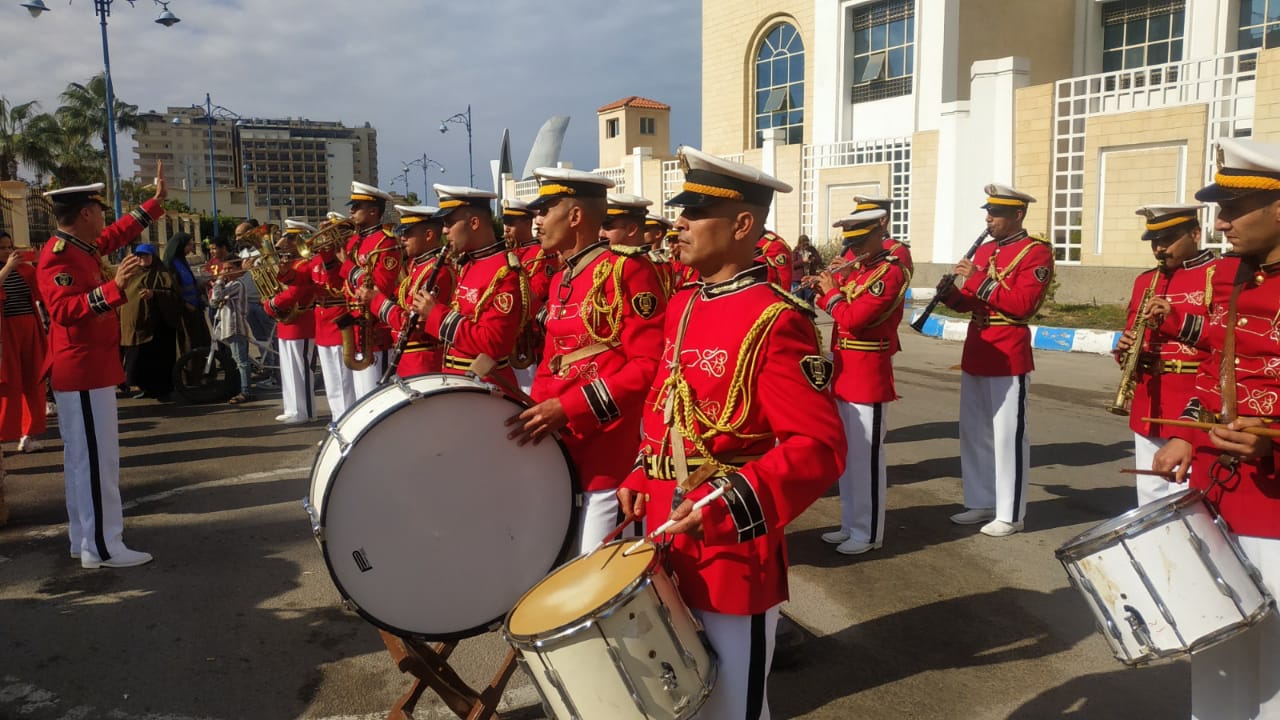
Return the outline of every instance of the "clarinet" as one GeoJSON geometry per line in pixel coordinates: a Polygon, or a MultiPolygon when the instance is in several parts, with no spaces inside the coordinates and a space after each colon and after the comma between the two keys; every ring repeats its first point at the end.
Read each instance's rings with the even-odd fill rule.
{"type": "MultiPolygon", "coordinates": [[[[415,310],[411,310],[394,347],[388,358],[388,363],[383,375],[378,382],[380,386],[385,384],[394,376],[412,335],[412,331],[420,319],[419,313],[415,310]]],[[[436,264],[423,284],[431,295],[435,296],[438,290],[436,284],[439,274],[450,259],[447,244],[441,251],[436,264]]]]}
{"type": "MultiPolygon", "coordinates": [[[[910,326],[913,330],[922,333],[925,324],[944,294],[944,289],[948,289],[953,282],[955,277],[954,273],[948,273],[941,278],[938,284],[938,290],[921,314],[910,326]]],[[[971,260],[980,246],[991,233],[988,229],[984,229],[966,253],[964,259],[971,260]]]]}

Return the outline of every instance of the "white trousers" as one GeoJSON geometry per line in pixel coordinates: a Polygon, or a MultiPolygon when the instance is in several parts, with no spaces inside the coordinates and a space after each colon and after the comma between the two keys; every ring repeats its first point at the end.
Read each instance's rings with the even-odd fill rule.
{"type": "Polygon", "coordinates": [[[85,391],[54,392],[59,428],[64,444],[64,470],[66,501],[69,523],[70,551],[93,560],[108,560],[126,548],[122,540],[123,523],[119,476],[118,413],[114,386],[85,391]]]}
{"type": "Polygon", "coordinates": [[[710,643],[718,656],[718,678],[712,693],[696,716],[697,720],[769,720],[770,715],[767,698],[767,679],[770,671],[775,642],[775,635],[780,613],[780,606],[776,606],[762,613],[749,616],[724,614],[694,609],[694,614],[704,626],[710,643]]]}
{"type": "Polygon", "coordinates": [[[317,346],[317,352],[324,383],[324,388],[332,419],[336,422],[356,400],[355,388],[351,371],[342,361],[342,346],[317,346]]]}
{"type": "Polygon", "coordinates": [[[377,389],[379,381],[387,365],[390,350],[382,350],[373,353],[373,363],[368,367],[359,371],[352,371],[355,399],[358,401],[377,389]]]}
{"type": "MultiPolygon", "coordinates": [[[[582,493],[582,505],[579,511],[579,525],[578,540],[579,554],[584,554],[594,549],[623,519],[615,490],[587,492],[582,493]]],[[[620,537],[627,538],[635,536],[632,528],[627,528],[620,537]]]]}
{"type": "MultiPolygon", "coordinates": [[[[1193,655],[1191,660],[1192,702],[1192,720],[1274,720],[1280,717],[1280,620],[1273,611],[1261,622],[1236,636],[1193,655]]],[[[1236,536],[1240,546],[1261,573],[1265,585],[1274,596],[1280,594],[1280,539],[1236,536]]]]}
{"type": "Polygon", "coordinates": [[[963,490],[965,507],[976,509],[995,509],[997,519],[1010,523],[1023,522],[1027,503],[1026,496],[1030,467],[1026,414],[1029,375],[986,377],[962,373],[961,390],[960,435],[963,490]]]}
{"type": "Polygon", "coordinates": [[[527,394],[531,392],[532,387],[538,366],[536,364],[522,369],[513,369],[517,383],[521,390],[527,394]]]}
{"type": "MultiPolygon", "coordinates": [[[[1170,482],[1159,476],[1137,475],[1136,479],[1137,501],[1140,506],[1167,496],[1187,488],[1189,486],[1170,482]]],[[[1168,442],[1168,438],[1152,437],[1134,433],[1135,449],[1135,469],[1151,470],[1155,453],[1168,442]]]]}
{"type": "Polygon", "coordinates": [[[852,540],[879,544],[883,542],[887,482],[884,443],[886,435],[886,403],[862,404],[837,400],[837,408],[843,424],[847,443],[846,467],[839,480],[839,488],[841,503],[841,529],[849,534],[852,540]]]}
{"type": "Polygon", "coordinates": [[[311,363],[315,345],[314,340],[306,339],[287,340],[282,338],[279,342],[280,371],[282,394],[283,413],[290,416],[311,419],[315,418],[314,401],[314,377],[311,371],[311,363]]]}

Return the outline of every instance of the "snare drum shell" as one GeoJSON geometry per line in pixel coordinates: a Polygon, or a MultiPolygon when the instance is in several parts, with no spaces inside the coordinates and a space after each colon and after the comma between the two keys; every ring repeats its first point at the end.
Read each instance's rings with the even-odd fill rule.
{"type": "Polygon", "coordinates": [[[660,563],[653,563],[645,577],[630,586],[599,611],[567,628],[560,628],[541,638],[516,639],[506,632],[508,642],[517,649],[550,714],[560,720],[605,718],[621,720],[688,720],[701,707],[715,685],[717,664],[704,632],[679,595],[678,591],[660,563]]]}
{"type": "Polygon", "coordinates": [[[1212,512],[1197,496],[1181,493],[1145,506],[1126,522],[1109,521],[1106,534],[1086,538],[1085,544],[1067,545],[1059,550],[1059,557],[1076,587],[1081,591],[1114,655],[1125,664],[1133,665],[1201,650],[1244,630],[1262,618],[1272,608],[1272,598],[1258,581],[1237,545],[1216,521],[1212,512]]]}

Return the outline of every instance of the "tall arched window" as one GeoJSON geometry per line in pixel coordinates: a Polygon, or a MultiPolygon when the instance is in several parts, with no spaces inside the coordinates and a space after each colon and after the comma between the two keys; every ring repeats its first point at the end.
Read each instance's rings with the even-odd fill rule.
{"type": "Polygon", "coordinates": [[[772,28],[762,41],[756,56],[755,69],[755,147],[763,145],[764,131],[771,128],[783,128],[787,144],[799,144],[803,142],[804,86],[804,43],[793,25],[782,23],[772,28]]]}

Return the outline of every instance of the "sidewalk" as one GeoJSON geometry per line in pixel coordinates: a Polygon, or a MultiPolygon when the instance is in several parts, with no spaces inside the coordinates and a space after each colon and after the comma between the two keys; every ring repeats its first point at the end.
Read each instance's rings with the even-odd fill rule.
{"type": "MultiPolygon", "coordinates": [[[[1112,352],[1121,334],[1117,331],[1050,327],[1031,325],[1033,349],[1073,352],[1081,352],[1105,355],[1112,352]]],[[[928,319],[923,328],[923,335],[956,341],[964,341],[969,320],[934,315],[928,319]]],[[[920,303],[922,307],[912,308],[908,322],[914,322],[923,311],[923,305],[935,296],[934,288],[907,289],[905,300],[907,304],[920,303]]]]}

